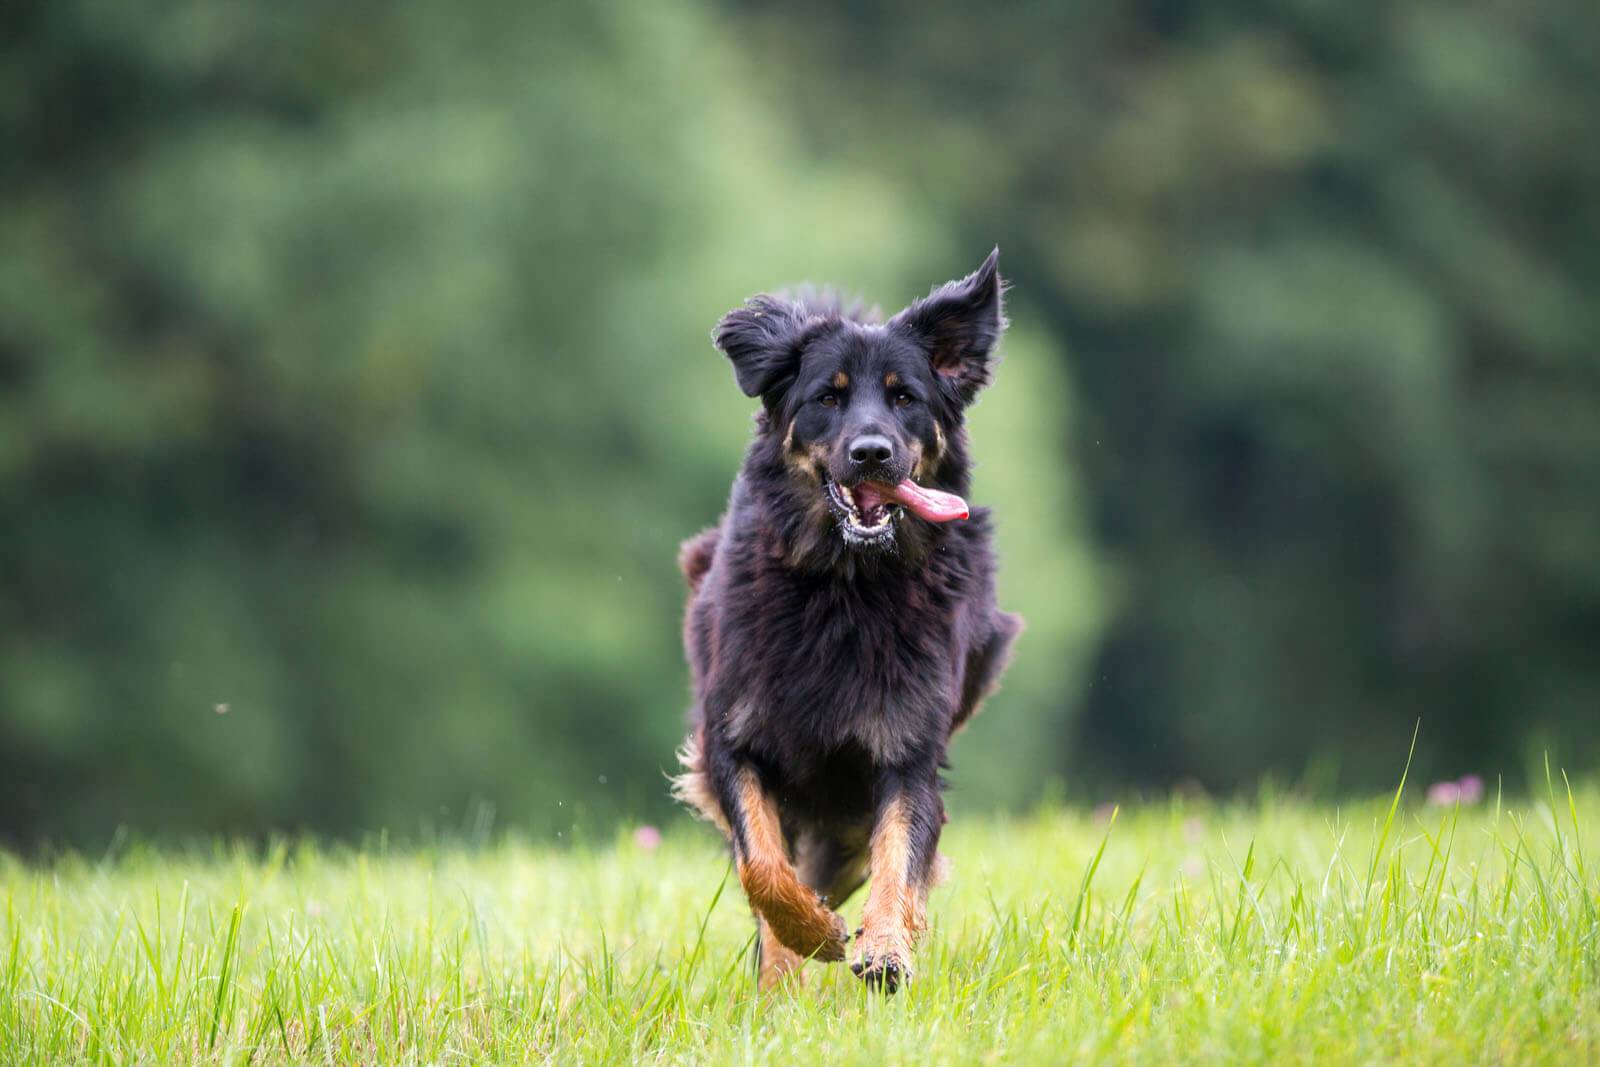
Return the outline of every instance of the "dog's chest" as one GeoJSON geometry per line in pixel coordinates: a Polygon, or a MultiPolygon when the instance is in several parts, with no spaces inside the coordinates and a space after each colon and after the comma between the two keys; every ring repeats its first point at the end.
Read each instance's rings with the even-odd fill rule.
{"type": "Polygon", "coordinates": [[[749,684],[733,711],[732,734],[755,747],[777,750],[811,749],[820,752],[858,746],[880,764],[894,764],[942,735],[958,692],[951,616],[933,590],[920,583],[792,582],[771,582],[746,637],[754,639],[746,652],[749,684]]]}

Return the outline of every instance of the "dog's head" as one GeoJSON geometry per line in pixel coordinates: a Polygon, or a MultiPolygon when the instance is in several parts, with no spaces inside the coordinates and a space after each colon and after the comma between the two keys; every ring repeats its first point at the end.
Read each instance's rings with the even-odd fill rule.
{"type": "Polygon", "coordinates": [[[907,510],[926,523],[966,518],[966,504],[954,493],[965,490],[964,457],[953,470],[952,444],[960,431],[964,411],[990,379],[996,345],[1005,326],[997,249],[974,274],[935,289],[884,323],[868,322],[815,302],[762,294],[724,317],[712,337],[732,363],[739,388],[764,403],[763,433],[774,437],[791,490],[811,497],[813,513],[829,520],[846,547],[867,552],[896,546],[907,510]]]}

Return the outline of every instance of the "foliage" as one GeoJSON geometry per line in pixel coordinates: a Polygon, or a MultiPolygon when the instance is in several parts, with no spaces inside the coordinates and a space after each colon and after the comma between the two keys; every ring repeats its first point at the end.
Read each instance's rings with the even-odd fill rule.
{"type": "MultiPolygon", "coordinates": [[[[750,427],[751,407],[706,339],[711,324],[752,290],[813,275],[903,303],[977,263],[987,244],[955,250],[891,188],[862,170],[809,163],[788,142],[782,120],[740,93],[752,65],[705,10],[679,1],[645,8],[504,4],[471,17],[433,5],[50,5],[27,16],[4,58],[7,156],[0,237],[9,250],[0,279],[0,838],[103,840],[120,825],[148,833],[307,827],[339,833],[459,823],[468,805],[488,804],[533,832],[667,808],[664,770],[682,733],[686,685],[677,635],[684,587],[673,563],[678,542],[716,518],[750,427]]],[[[1014,598],[1036,623],[1013,714],[1059,719],[1092,626],[1093,600],[1065,467],[1030,485],[1006,482],[984,501],[1025,504],[1038,519],[1009,546],[1014,566],[1045,578],[1014,598]]],[[[983,458],[1060,452],[1059,371],[1047,339],[1024,330],[984,430],[983,458]]],[[[985,748],[992,768],[1038,757],[1034,729],[1007,732],[985,748]]]]}
{"type": "Polygon", "coordinates": [[[1542,742],[1585,768],[1600,758],[1590,721],[1600,694],[1600,465],[1600,143],[1589,133],[1599,96],[1600,18],[1580,3],[1414,3],[1392,10],[1322,3],[1017,4],[982,12],[940,3],[514,5],[59,2],[0,15],[0,404],[0,840],[102,842],[123,825],[148,834],[457,825],[476,802],[536,835],[666,809],[662,774],[683,726],[676,543],[716,517],[751,413],[704,337],[717,316],[756,289],[812,278],[895,306],[972,267],[996,241],[1014,288],[1006,365],[976,412],[977,500],[999,510],[1004,604],[1030,620],[1006,688],[956,748],[960,803],[1026,805],[1057,784],[1199,782],[1225,791],[1269,773],[1345,789],[1371,787],[1419,718],[1431,773],[1518,772],[1523,746],[1542,742]]]}
{"type": "Polygon", "coordinates": [[[1532,733],[1585,766],[1600,758],[1591,721],[1600,698],[1600,464],[1600,143],[1590,132],[1600,99],[1600,8],[1564,0],[1509,4],[1428,0],[1400,5],[1206,2],[1020,4],[987,10],[886,0],[871,4],[829,2],[750,18],[762,49],[781,39],[812,62],[769,68],[768,93],[801,100],[813,151],[899,180],[974,240],[1001,242],[1024,308],[1061,341],[1081,403],[1070,456],[1082,470],[1098,550],[1110,564],[1114,602],[1075,729],[1058,739],[1073,771],[1106,780],[1178,781],[1229,788],[1269,770],[1373,788],[1388,771],[1383,760],[1421,718],[1435,770],[1515,770],[1532,733]]]}

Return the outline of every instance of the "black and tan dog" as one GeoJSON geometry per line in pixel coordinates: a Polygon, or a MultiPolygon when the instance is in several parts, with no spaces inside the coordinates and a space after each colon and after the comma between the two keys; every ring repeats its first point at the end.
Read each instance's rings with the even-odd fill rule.
{"type": "Polygon", "coordinates": [[[762,400],[756,432],[720,523],[684,544],[680,562],[691,588],[684,633],[696,701],[676,794],[728,835],[740,879],[760,924],[760,982],[769,987],[809,958],[842,960],[849,937],[835,907],[872,878],[852,966],[858,975],[892,990],[910,976],[912,947],[922,926],[944,816],[940,774],[949,741],[997,682],[1021,620],[996,608],[989,514],[964,503],[970,477],[964,411],[990,379],[1004,322],[997,250],[974,274],[941,287],[882,324],[827,299],[757,296],[723,318],[713,335],[745,394],[762,400]]]}

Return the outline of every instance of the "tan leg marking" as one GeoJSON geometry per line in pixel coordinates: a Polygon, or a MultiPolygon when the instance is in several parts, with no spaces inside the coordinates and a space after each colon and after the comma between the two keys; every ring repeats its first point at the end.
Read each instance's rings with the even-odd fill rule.
{"type": "Polygon", "coordinates": [[[865,909],[853,970],[867,981],[884,983],[890,991],[911,977],[912,948],[925,923],[925,890],[910,880],[909,812],[903,798],[897,797],[889,802],[872,833],[870,862],[871,886],[865,909]]]}
{"type": "Polygon", "coordinates": [[[786,946],[778,939],[766,919],[759,919],[760,951],[759,987],[763,990],[772,990],[791,977],[797,984],[803,980],[801,969],[805,961],[803,957],[786,946]]]}
{"type": "Polygon", "coordinates": [[[745,844],[737,865],[739,878],[753,909],[769,924],[779,942],[801,955],[831,961],[844,959],[846,931],[842,917],[822,905],[816,893],[800,881],[785,851],[777,810],[750,770],[741,771],[738,793],[745,844]]]}

